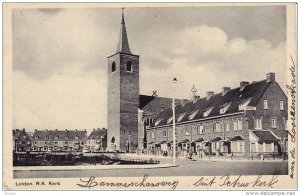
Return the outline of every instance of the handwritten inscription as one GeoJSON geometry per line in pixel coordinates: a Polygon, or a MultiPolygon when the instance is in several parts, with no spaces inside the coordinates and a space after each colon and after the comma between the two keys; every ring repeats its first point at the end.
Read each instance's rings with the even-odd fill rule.
{"type": "Polygon", "coordinates": [[[125,188],[134,187],[145,188],[150,187],[158,187],[156,188],[163,187],[168,187],[172,190],[175,190],[179,183],[179,181],[167,181],[151,182],[147,181],[148,177],[149,176],[145,175],[142,180],[143,181],[137,182],[115,182],[101,181],[97,181],[95,177],[93,176],[91,177],[87,180],[80,179],[81,183],[76,185],[81,187],[90,189],[90,188],[98,186],[99,187],[121,187],[125,188]]]}
{"type": "Polygon", "coordinates": [[[292,63],[291,67],[289,68],[291,77],[292,77],[291,82],[291,84],[286,86],[289,91],[290,91],[290,95],[291,101],[290,109],[289,114],[290,112],[290,118],[292,127],[290,131],[289,129],[289,134],[291,137],[291,142],[294,143],[296,142],[296,86],[296,76],[295,71],[296,73],[296,67],[293,59],[292,56],[290,56],[292,63]]]}
{"type": "MultiPolygon", "coordinates": [[[[296,111],[296,90],[297,86],[296,79],[296,66],[292,56],[290,55],[291,60],[292,64],[289,69],[291,78],[291,84],[286,86],[290,93],[291,103],[289,112],[290,116],[291,124],[291,128],[288,132],[290,136],[291,139],[290,140],[291,143],[295,143],[296,141],[296,116],[297,118],[296,111]]],[[[291,179],[294,179],[295,166],[296,162],[295,164],[296,157],[295,156],[296,150],[295,152],[295,147],[294,147],[289,151],[291,162],[289,169],[289,175],[291,179]]]]}
{"type": "MultiPolygon", "coordinates": [[[[290,176],[289,174],[290,178],[294,179],[295,164],[295,161],[291,161],[290,170],[290,176]]],[[[296,158],[295,155],[296,151],[295,148],[293,148],[289,151],[291,159],[295,159],[296,158]]]]}
{"type": "Polygon", "coordinates": [[[271,176],[271,180],[268,176],[268,179],[263,179],[263,175],[258,175],[254,181],[250,181],[246,178],[241,176],[234,176],[226,175],[219,178],[213,177],[210,178],[206,177],[200,177],[200,179],[194,183],[193,182],[193,186],[198,187],[210,187],[214,185],[217,185],[221,187],[240,188],[245,188],[249,187],[258,188],[258,187],[271,188],[278,182],[278,175],[271,176]]]}

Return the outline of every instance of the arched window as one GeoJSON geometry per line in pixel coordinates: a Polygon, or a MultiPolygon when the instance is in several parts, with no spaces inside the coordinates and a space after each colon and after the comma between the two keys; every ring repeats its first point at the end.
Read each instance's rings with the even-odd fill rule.
{"type": "Polygon", "coordinates": [[[131,61],[128,61],[126,65],[126,71],[128,72],[132,72],[132,65],[131,61]]]}
{"type": "Polygon", "coordinates": [[[116,70],[116,65],[114,61],[112,64],[112,72],[115,72],[116,70]]]}
{"type": "Polygon", "coordinates": [[[112,144],[115,143],[115,137],[112,137],[111,142],[112,144]]]}

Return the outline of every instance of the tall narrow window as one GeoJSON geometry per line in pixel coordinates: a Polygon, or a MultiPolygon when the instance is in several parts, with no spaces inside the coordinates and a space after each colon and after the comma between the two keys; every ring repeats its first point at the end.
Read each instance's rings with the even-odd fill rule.
{"type": "Polygon", "coordinates": [[[242,120],[238,119],[237,123],[238,121],[237,126],[238,130],[242,130],[242,120]]]}
{"type": "Polygon", "coordinates": [[[197,133],[199,134],[203,134],[204,132],[203,125],[198,125],[197,128],[197,133]]]}
{"type": "Polygon", "coordinates": [[[266,100],[264,100],[264,109],[268,109],[268,101],[266,100]]]}
{"type": "Polygon", "coordinates": [[[132,72],[132,65],[131,61],[128,61],[126,65],[126,71],[128,72],[132,72]]]}
{"type": "Polygon", "coordinates": [[[167,137],[167,131],[165,130],[163,130],[163,137],[167,137]]]}
{"type": "Polygon", "coordinates": [[[236,131],[238,130],[238,122],[239,121],[235,120],[233,122],[233,130],[236,131]]]}
{"type": "Polygon", "coordinates": [[[277,125],[276,121],[276,118],[272,118],[272,128],[276,128],[276,123],[277,125]]]}
{"type": "Polygon", "coordinates": [[[155,138],[155,134],[153,130],[151,133],[151,138],[155,138]]]}
{"type": "Polygon", "coordinates": [[[282,99],[280,102],[280,110],[284,110],[284,105],[282,99]]]}
{"type": "Polygon", "coordinates": [[[284,117],[283,119],[284,125],[285,130],[287,130],[287,121],[284,117]]]}
{"type": "Polygon", "coordinates": [[[116,65],[114,61],[112,64],[112,72],[115,72],[116,70],[116,65]]]}
{"type": "Polygon", "coordinates": [[[262,128],[262,119],[260,118],[261,119],[256,119],[255,128],[261,130],[262,128]]]}

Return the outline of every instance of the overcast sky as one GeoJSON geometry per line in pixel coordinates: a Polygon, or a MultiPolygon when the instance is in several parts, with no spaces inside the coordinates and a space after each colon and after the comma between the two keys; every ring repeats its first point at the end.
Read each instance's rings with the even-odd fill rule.
{"type": "MultiPolygon", "coordinates": [[[[203,97],[206,91],[220,92],[223,86],[237,87],[240,81],[255,81],[264,79],[267,72],[275,72],[277,81],[284,88],[286,81],[286,14],[285,7],[279,6],[270,6],[266,7],[212,7],[190,8],[125,8],[125,19],[131,52],[140,55],[140,94],[152,95],[152,90],[157,90],[158,96],[171,97],[173,94],[170,87],[172,78],[177,77],[179,81],[177,86],[179,90],[175,92],[177,97],[189,98],[191,94],[190,90],[194,83],[198,90],[198,94],[203,97]]],[[[121,19],[121,9],[96,8],[98,9],[34,9],[14,10],[12,15],[13,37],[13,128],[40,129],[85,129],[90,130],[97,127],[106,127],[107,103],[107,56],[114,54],[117,45],[121,19]]]]}

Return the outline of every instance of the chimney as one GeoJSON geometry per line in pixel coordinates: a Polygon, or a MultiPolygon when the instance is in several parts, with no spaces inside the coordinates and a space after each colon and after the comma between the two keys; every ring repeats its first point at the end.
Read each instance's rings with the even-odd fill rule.
{"type": "Polygon", "coordinates": [[[194,101],[195,102],[198,100],[200,100],[200,96],[195,95],[197,96],[193,97],[195,98],[194,101]]]}
{"type": "Polygon", "coordinates": [[[37,129],[34,129],[34,132],[37,132],[37,129]]]}
{"type": "Polygon", "coordinates": [[[21,129],[24,131],[25,131],[25,128],[21,129]]]}
{"type": "Polygon", "coordinates": [[[248,84],[249,86],[249,82],[245,81],[241,81],[240,84],[240,90],[243,90],[248,84]]]}
{"type": "Polygon", "coordinates": [[[222,95],[225,95],[226,92],[230,90],[230,87],[222,87],[222,95]]]}
{"type": "Polygon", "coordinates": [[[212,91],[208,91],[207,93],[207,97],[205,98],[209,99],[213,94],[214,96],[214,92],[212,91]]]}
{"type": "Polygon", "coordinates": [[[267,83],[268,82],[272,82],[270,81],[274,82],[275,80],[275,73],[270,72],[266,74],[267,83]]]}

